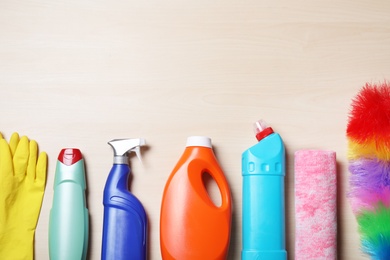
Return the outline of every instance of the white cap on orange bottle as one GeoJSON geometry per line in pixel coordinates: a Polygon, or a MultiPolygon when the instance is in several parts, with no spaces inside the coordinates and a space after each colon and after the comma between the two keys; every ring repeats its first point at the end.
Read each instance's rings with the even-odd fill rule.
{"type": "Polygon", "coordinates": [[[194,146],[198,146],[212,148],[211,140],[209,137],[203,136],[191,136],[187,138],[186,148],[187,147],[194,146]]]}

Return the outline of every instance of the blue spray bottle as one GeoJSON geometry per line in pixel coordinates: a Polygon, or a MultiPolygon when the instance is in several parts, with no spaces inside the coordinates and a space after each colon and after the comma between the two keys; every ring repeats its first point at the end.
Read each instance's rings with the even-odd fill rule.
{"type": "Polygon", "coordinates": [[[130,193],[128,184],[131,171],[129,165],[129,159],[128,154],[134,151],[140,160],[140,146],[145,145],[145,139],[116,139],[109,142],[114,151],[114,163],[110,172],[105,186],[103,199],[104,209],[103,229],[102,250],[102,260],[123,260],[127,259],[138,260],[142,260],[146,259],[147,223],[147,217],[144,208],[140,202],[134,195],[130,193]]]}
{"type": "Polygon", "coordinates": [[[255,123],[255,129],[256,137],[259,142],[242,153],[243,197],[243,215],[242,244],[243,242],[242,257],[243,260],[257,259],[268,260],[283,260],[287,259],[287,253],[285,247],[285,211],[284,188],[285,166],[285,149],[280,135],[274,132],[272,128],[267,126],[264,121],[260,120],[255,123]]]}

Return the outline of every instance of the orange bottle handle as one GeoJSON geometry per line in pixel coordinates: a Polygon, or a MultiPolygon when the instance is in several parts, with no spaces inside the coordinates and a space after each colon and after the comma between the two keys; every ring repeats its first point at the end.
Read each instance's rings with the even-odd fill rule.
{"type": "Polygon", "coordinates": [[[189,174],[188,177],[190,181],[194,186],[194,191],[204,200],[205,204],[213,208],[218,208],[221,210],[227,210],[229,205],[231,204],[231,199],[229,187],[226,179],[222,171],[219,167],[215,167],[214,165],[200,159],[192,160],[188,165],[188,173],[201,173],[199,174],[189,174]],[[215,205],[210,196],[205,186],[202,176],[204,174],[209,174],[216,183],[218,187],[221,198],[221,205],[219,206],[215,205]]]}

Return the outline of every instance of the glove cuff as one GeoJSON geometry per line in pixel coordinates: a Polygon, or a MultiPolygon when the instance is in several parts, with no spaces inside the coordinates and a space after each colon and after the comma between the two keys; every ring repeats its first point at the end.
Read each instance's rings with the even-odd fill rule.
{"type": "Polygon", "coordinates": [[[34,240],[35,230],[14,229],[1,234],[0,235],[0,259],[31,260],[33,259],[34,251],[34,240]]]}

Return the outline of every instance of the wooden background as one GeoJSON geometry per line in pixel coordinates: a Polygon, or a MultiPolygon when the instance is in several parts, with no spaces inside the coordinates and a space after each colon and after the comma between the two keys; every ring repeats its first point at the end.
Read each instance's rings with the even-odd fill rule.
{"type": "Polygon", "coordinates": [[[160,259],[159,238],[159,214],[163,188],[170,173],[183,151],[187,136],[204,135],[211,137],[217,156],[230,184],[234,201],[233,225],[229,259],[240,259],[241,241],[241,153],[256,142],[252,130],[252,123],[262,117],[283,137],[287,152],[286,198],[287,202],[287,242],[289,258],[294,259],[294,152],[300,149],[329,149],[337,152],[339,181],[338,210],[338,237],[339,259],[365,259],[360,252],[356,223],[345,195],[348,187],[345,132],[351,100],[366,82],[382,82],[390,78],[390,1],[355,0],[325,1],[284,0],[268,1],[181,1],[33,0],[0,0],[0,130],[7,139],[15,131],[38,141],[41,150],[49,154],[47,187],[36,233],[36,259],[48,259],[48,218],[53,196],[53,184],[56,159],[60,150],[65,147],[80,148],[85,158],[88,186],[88,203],[91,225],[89,259],[100,259],[102,228],[102,192],[112,161],[112,152],[106,141],[116,138],[145,137],[149,148],[143,153],[143,165],[133,157],[132,164],[134,173],[132,192],[143,202],[150,220],[149,259],[160,259]]]}

